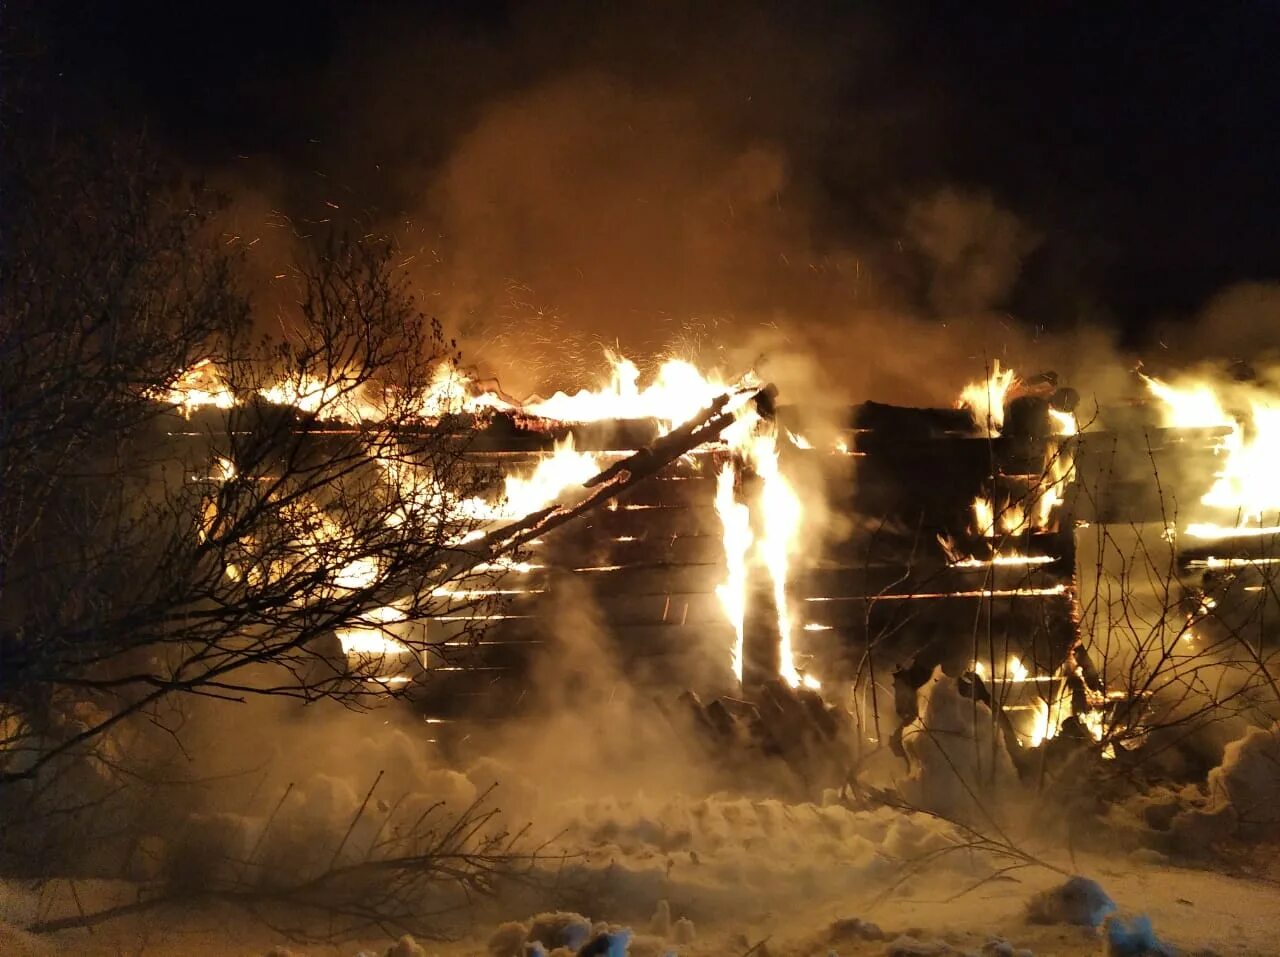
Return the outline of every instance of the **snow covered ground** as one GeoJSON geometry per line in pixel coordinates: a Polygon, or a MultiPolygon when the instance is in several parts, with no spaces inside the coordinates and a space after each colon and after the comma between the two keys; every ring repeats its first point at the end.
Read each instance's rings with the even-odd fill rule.
{"type": "MultiPolygon", "coordinates": [[[[917,806],[952,816],[856,803],[829,791],[817,803],[769,796],[770,787],[727,788],[650,720],[652,714],[620,696],[530,722],[470,766],[451,766],[424,748],[421,735],[374,715],[290,726],[286,720],[263,721],[267,776],[252,786],[261,808],[244,799],[244,778],[233,778],[237,812],[195,812],[180,820],[184,833],[157,843],[156,860],[172,865],[221,835],[237,847],[262,848],[259,870],[299,868],[336,858],[339,838],[349,850],[394,827],[392,815],[441,802],[459,811],[496,783],[496,826],[516,831],[531,823],[527,842],[543,848],[532,883],[504,887],[501,898],[455,916],[449,942],[395,940],[396,930],[339,945],[290,943],[279,930],[278,909],[256,920],[229,904],[172,907],[37,937],[23,931],[35,921],[136,901],[139,887],[125,881],[55,881],[36,896],[15,883],[0,884],[0,956],[69,954],[153,957],[319,956],[572,957],[766,957],[981,955],[987,957],[1169,953],[1254,957],[1280,953],[1280,867],[1271,863],[1279,830],[1270,797],[1280,795],[1279,731],[1254,730],[1229,747],[1203,787],[1130,789],[1125,797],[1079,804],[1080,788],[1020,789],[1014,781],[976,793],[975,729],[993,726],[971,702],[955,708],[954,690],[941,682],[927,694],[924,716],[937,735],[912,747],[917,770],[888,782],[917,806]],[[1040,898],[1073,875],[1082,875],[1100,886],[1058,907],[1040,898]],[[939,761],[952,773],[932,782],[939,761]],[[989,795],[1016,795],[1002,808],[989,795]]],[[[325,935],[323,917],[311,929],[325,935]]]]}
{"type": "MultiPolygon", "coordinates": [[[[560,918],[563,934],[547,933],[557,922],[510,914],[516,922],[505,925],[492,913],[458,941],[443,943],[374,939],[337,945],[295,945],[234,909],[190,908],[121,919],[87,932],[78,929],[34,939],[15,928],[29,921],[35,909],[64,913],[128,898],[130,887],[97,883],[61,884],[40,903],[10,886],[0,905],[6,924],[0,935],[0,952],[6,955],[141,955],[177,957],[292,955],[499,957],[540,953],[526,941],[574,945],[563,954],[705,957],[744,954],[801,957],[956,954],[1009,955],[1027,952],[1038,956],[1143,953],[1108,948],[1105,931],[1060,921],[1073,919],[1072,907],[1049,909],[1046,924],[1034,921],[1033,911],[1046,920],[1045,907],[1028,908],[1035,895],[1062,886],[1063,876],[1039,867],[972,887],[979,872],[954,853],[885,895],[902,874],[892,863],[892,851],[918,851],[932,840],[923,825],[888,820],[889,812],[854,812],[772,802],[729,802],[717,809],[711,829],[724,839],[681,840],[668,832],[627,829],[625,813],[578,809],[585,826],[612,830],[617,840],[598,843],[597,856],[582,865],[585,883],[563,874],[587,919],[560,918]],[[611,950],[579,950],[604,930],[631,930],[629,944],[615,932],[611,950]]],[[[1235,877],[1218,870],[1175,867],[1142,852],[1122,857],[1086,856],[1050,862],[1097,880],[1123,922],[1145,914],[1170,954],[1280,955],[1280,886],[1266,877],[1235,877]]],[[[1109,907],[1083,907],[1090,923],[1113,914],[1109,907]]],[[[671,812],[693,822],[709,808],[693,806],[671,812]]]]}

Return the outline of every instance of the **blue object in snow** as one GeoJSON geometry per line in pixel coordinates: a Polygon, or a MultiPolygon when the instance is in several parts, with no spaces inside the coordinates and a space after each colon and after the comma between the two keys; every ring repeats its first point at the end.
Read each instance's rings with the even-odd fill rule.
{"type": "Polygon", "coordinates": [[[1145,915],[1138,915],[1127,922],[1115,916],[1108,920],[1105,927],[1108,957],[1172,957],[1173,952],[1160,942],[1155,936],[1150,919],[1145,915]]]}

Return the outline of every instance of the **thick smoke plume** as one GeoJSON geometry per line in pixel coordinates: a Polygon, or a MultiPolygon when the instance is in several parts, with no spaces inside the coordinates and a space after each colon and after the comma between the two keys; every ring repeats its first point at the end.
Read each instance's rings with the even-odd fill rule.
{"type": "Polygon", "coordinates": [[[308,122],[329,131],[306,150],[251,156],[218,166],[216,176],[238,200],[234,233],[247,242],[266,237],[248,257],[262,280],[265,321],[270,323],[291,232],[309,233],[337,224],[395,232],[428,311],[444,318],[470,360],[516,395],[591,384],[598,379],[605,346],[644,359],[674,352],[732,372],[779,353],[821,357],[803,376],[778,383],[789,397],[946,404],[990,360],[1074,376],[1114,353],[1106,336],[1069,327],[1047,336],[1035,316],[1014,317],[1026,268],[1043,251],[1050,224],[1033,223],[980,183],[944,182],[923,173],[945,105],[923,80],[903,71],[903,39],[870,18],[801,23],[761,7],[664,7],[665,17],[648,6],[569,6],[552,15],[525,10],[503,28],[477,36],[443,26],[430,33],[393,17],[363,19],[348,33],[317,90],[308,122]]]}

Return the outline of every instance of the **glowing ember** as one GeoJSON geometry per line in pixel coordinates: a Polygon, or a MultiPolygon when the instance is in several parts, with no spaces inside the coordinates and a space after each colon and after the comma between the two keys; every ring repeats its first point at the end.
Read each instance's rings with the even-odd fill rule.
{"type": "Polygon", "coordinates": [[[1280,564],[1280,557],[1241,557],[1221,558],[1211,556],[1202,560],[1193,560],[1187,563],[1189,567],[1198,567],[1216,569],[1229,569],[1235,567],[1239,567],[1280,564]]]}
{"type": "MultiPolygon", "coordinates": [[[[1067,586],[1062,584],[1052,586],[1028,588],[992,589],[977,589],[955,592],[919,592],[908,594],[896,594],[888,593],[875,595],[874,602],[926,600],[944,598],[995,598],[1033,596],[1057,596],[1067,594],[1067,586]]],[[[813,596],[804,598],[804,602],[819,603],[866,600],[861,598],[849,599],[813,596]]]]}
{"type": "Polygon", "coordinates": [[[1208,523],[1191,523],[1186,529],[1185,533],[1191,537],[1203,539],[1224,539],[1255,538],[1273,535],[1280,535],[1280,526],[1251,526],[1231,527],[1208,523]]]}
{"type": "Polygon", "coordinates": [[[971,410],[977,423],[989,437],[998,436],[1003,428],[1005,402],[1010,391],[1018,381],[1012,369],[1001,370],[999,360],[994,360],[986,379],[965,385],[957,402],[957,408],[967,408],[971,410]]]}
{"type": "Polygon", "coordinates": [[[985,560],[974,558],[952,561],[948,563],[951,567],[962,568],[1002,567],[1019,567],[1034,566],[1052,563],[1055,559],[1051,556],[1031,556],[1016,554],[1005,555],[1001,554],[985,560]]]}

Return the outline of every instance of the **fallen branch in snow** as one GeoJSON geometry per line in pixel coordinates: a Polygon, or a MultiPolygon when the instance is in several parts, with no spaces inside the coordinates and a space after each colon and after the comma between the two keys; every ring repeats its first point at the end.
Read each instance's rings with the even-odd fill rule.
{"type": "Polygon", "coordinates": [[[47,918],[27,928],[37,934],[92,927],[114,920],[182,905],[224,903],[242,909],[273,930],[297,941],[337,941],[375,932],[396,936],[403,933],[434,940],[450,939],[440,920],[468,908],[476,899],[492,897],[509,882],[529,881],[546,845],[521,849],[527,830],[509,832],[497,826],[498,810],[487,805],[494,788],[489,788],[453,818],[436,821],[441,804],[433,804],[403,827],[379,826],[371,837],[358,844],[351,838],[367,813],[377,780],[341,837],[337,849],[319,872],[280,880],[289,863],[277,859],[269,841],[259,839],[252,853],[254,859],[241,861],[224,854],[225,872],[178,885],[168,882],[142,887],[138,900],[97,910],[47,918]]]}

